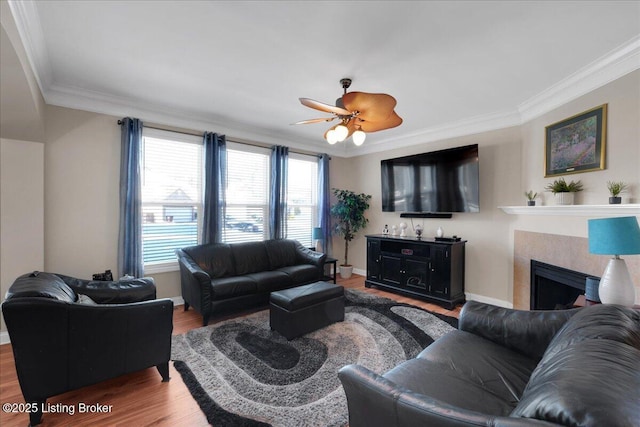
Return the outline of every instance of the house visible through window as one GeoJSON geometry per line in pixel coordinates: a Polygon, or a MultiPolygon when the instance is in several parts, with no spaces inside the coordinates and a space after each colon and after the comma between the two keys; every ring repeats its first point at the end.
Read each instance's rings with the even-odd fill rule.
{"type": "Polygon", "coordinates": [[[225,195],[226,205],[223,227],[222,240],[227,243],[249,241],[261,241],[267,239],[269,235],[268,231],[270,158],[270,151],[265,148],[227,142],[227,183],[225,195]]]}
{"type": "Polygon", "coordinates": [[[142,212],[143,220],[142,231],[143,259],[146,271],[162,271],[163,267],[175,264],[175,249],[198,244],[199,228],[198,221],[202,207],[202,142],[200,138],[182,134],[145,129],[143,140],[141,172],[142,176],[142,212]]]}

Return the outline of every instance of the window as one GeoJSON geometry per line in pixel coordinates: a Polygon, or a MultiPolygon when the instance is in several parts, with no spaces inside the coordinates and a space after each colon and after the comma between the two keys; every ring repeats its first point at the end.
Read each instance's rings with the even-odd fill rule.
{"type": "Polygon", "coordinates": [[[229,243],[247,241],[261,241],[267,239],[269,235],[268,228],[269,202],[270,150],[264,148],[235,143],[227,142],[227,163],[226,208],[225,217],[223,225],[222,240],[229,243]]]}
{"type": "Polygon", "coordinates": [[[317,215],[317,185],[318,177],[317,158],[314,156],[307,156],[296,154],[289,154],[288,165],[288,187],[287,202],[288,206],[287,225],[287,238],[298,240],[303,246],[308,247],[314,246],[312,240],[312,228],[318,224],[317,215]]]}
{"type": "Polygon", "coordinates": [[[202,142],[200,138],[183,134],[144,129],[141,161],[142,201],[142,234],[143,260],[146,272],[158,272],[173,269],[176,261],[175,249],[198,244],[199,228],[198,221],[202,207],[202,142]]]}

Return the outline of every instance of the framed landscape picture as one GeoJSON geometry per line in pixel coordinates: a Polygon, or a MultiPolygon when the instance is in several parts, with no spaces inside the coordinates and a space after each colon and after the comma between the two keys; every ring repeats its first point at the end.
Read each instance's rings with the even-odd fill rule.
{"type": "Polygon", "coordinates": [[[545,150],[545,177],[605,169],[606,122],[607,112],[607,103],[546,127],[545,150]]]}

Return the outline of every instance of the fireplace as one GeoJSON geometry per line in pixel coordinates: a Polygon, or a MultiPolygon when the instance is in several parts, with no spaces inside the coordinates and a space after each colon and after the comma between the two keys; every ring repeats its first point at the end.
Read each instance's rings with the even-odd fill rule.
{"type": "Polygon", "coordinates": [[[535,310],[547,310],[571,308],[579,295],[583,295],[585,292],[586,277],[593,277],[587,274],[548,264],[532,259],[531,262],[530,287],[531,291],[530,300],[530,309],[535,310]]]}

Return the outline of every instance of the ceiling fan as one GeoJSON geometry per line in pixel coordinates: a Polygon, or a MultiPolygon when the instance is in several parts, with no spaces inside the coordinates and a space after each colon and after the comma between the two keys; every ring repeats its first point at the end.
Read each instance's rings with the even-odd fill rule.
{"type": "Polygon", "coordinates": [[[399,126],[403,121],[394,110],[396,103],[396,99],[387,94],[376,94],[361,92],[346,92],[353,81],[348,78],[342,78],[340,82],[344,91],[343,96],[337,99],[335,106],[327,104],[307,98],[299,98],[300,102],[307,107],[333,114],[331,117],[311,119],[298,122],[294,125],[327,122],[339,119],[340,123],[328,129],[324,136],[329,144],[333,144],[343,141],[352,136],[355,145],[360,146],[364,142],[367,132],[374,132],[399,126]]]}

